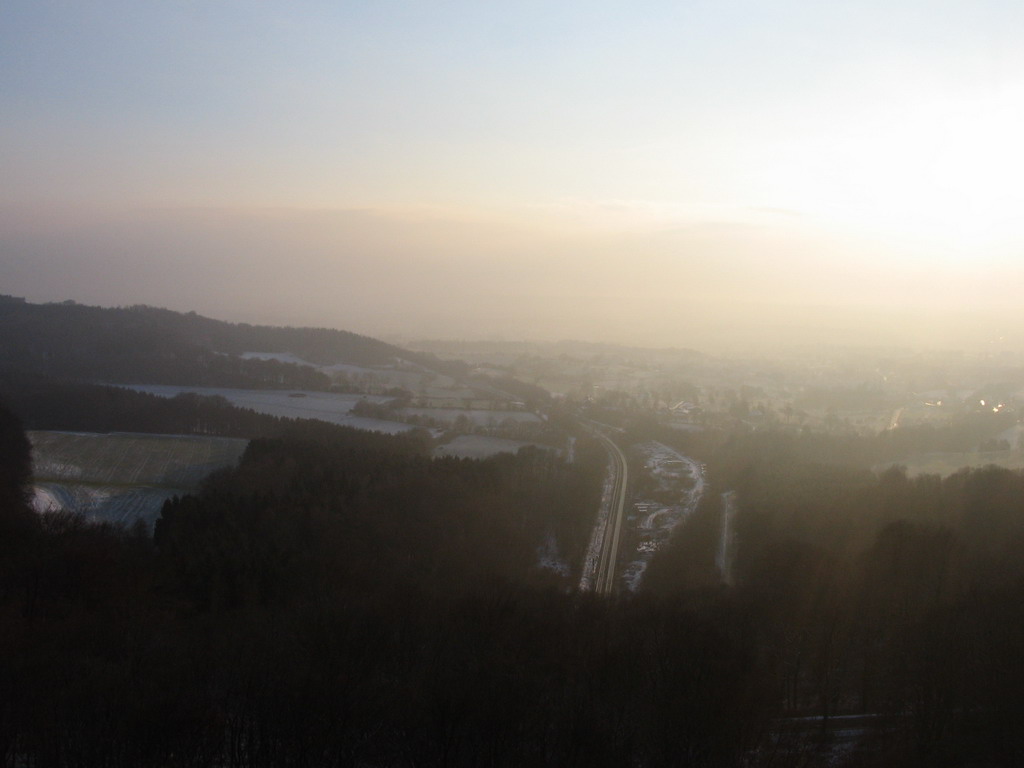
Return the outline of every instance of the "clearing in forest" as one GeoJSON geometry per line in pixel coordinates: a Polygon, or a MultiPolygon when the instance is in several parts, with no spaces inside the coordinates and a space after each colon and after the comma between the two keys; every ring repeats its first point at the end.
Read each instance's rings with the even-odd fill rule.
{"type": "Polygon", "coordinates": [[[234,465],[242,455],[248,440],[233,438],[125,433],[79,433],[44,431],[29,431],[28,436],[32,444],[36,510],[61,509],[81,513],[92,519],[130,524],[139,519],[151,526],[158,515],[165,499],[186,494],[196,489],[201,480],[216,469],[234,465]]]}

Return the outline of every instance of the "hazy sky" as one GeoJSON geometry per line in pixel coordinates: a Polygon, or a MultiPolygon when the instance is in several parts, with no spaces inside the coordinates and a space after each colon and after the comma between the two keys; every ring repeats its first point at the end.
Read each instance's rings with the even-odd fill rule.
{"type": "Polygon", "coordinates": [[[704,347],[726,338],[962,342],[1020,327],[1024,259],[1024,2],[1010,1],[710,2],[274,2],[230,0],[3,0],[0,14],[0,293],[105,304],[151,303],[243,321],[329,325],[368,333],[416,336],[578,338],[704,347]]]}

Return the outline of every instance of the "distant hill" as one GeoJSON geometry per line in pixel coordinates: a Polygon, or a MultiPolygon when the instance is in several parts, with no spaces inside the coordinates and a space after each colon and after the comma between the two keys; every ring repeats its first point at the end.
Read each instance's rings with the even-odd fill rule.
{"type": "Polygon", "coordinates": [[[425,340],[409,342],[411,348],[439,355],[453,355],[462,358],[494,356],[498,358],[512,356],[532,355],[546,357],[555,357],[566,355],[573,357],[592,357],[601,355],[632,356],[643,358],[668,357],[682,360],[705,361],[712,359],[709,355],[690,348],[660,347],[643,347],[620,345],[610,343],[563,340],[557,342],[476,340],[472,341],[425,340]]]}
{"type": "Polygon", "coordinates": [[[364,366],[384,366],[399,358],[434,367],[445,367],[427,355],[413,353],[366,336],[339,330],[261,326],[223,322],[198,315],[145,306],[106,308],[82,305],[73,302],[34,304],[16,297],[0,296],[0,366],[65,379],[129,383],[157,383],[202,386],[326,389],[330,384],[329,378],[315,368],[277,360],[242,359],[243,352],[291,353],[312,363],[324,365],[343,363],[364,366]]]}

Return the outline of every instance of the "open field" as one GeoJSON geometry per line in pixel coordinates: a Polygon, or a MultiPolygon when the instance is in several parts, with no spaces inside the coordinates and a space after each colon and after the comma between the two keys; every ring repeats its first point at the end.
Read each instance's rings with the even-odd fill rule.
{"type": "MultiPolygon", "coordinates": [[[[343,426],[391,434],[406,432],[417,427],[406,423],[358,416],[350,412],[361,399],[375,404],[391,401],[391,397],[357,394],[305,391],[255,390],[167,385],[119,385],[133,390],[170,398],[182,393],[193,393],[205,396],[221,396],[235,406],[278,417],[315,419],[343,426]]],[[[465,417],[475,426],[494,427],[510,421],[517,423],[541,423],[541,417],[529,411],[446,408],[419,408],[409,407],[397,411],[403,416],[426,416],[442,422],[453,423],[460,417],[465,417]]]]}
{"type": "Polygon", "coordinates": [[[152,526],[165,499],[193,491],[203,478],[216,469],[236,464],[248,442],[242,439],[126,433],[107,434],[31,431],[27,434],[32,444],[36,508],[40,511],[59,509],[80,512],[93,519],[127,523],[140,519],[152,526]]]}
{"type": "Polygon", "coordinates": [[[398,422],[367,418],[351,415],[352,408],[362,399],[376,404],[388,401],[388,397],[366,395],[305,391],[259,390],[221,388],[191,387],[167,385],[120,385],[133,390],[170,398],[182,393],[194,393],[199,395],[223,397],[233,405],[269,415],[287,418],[307,418],[372,431],[394,434],[412,430],[412,426],[398,422]]]}
{"type": "Polygon", "coordinates": [[[458,383],[452,377],[424,369],[414,364],[407,363],[400,367],[393,366],[383,367],[368,367],[344,363],[329,365],[321,365],[310,362],[290,353],[247,352],[242,354],[242,358],[257,359],[273,359],[280,362],[311,366],[335,380],[347,380],[364,386],[384,389],[400,387],[415,391],[420,391],[428,387],[441,388],[454,388],[458,383]]]}
{"type": "Polygon", "coordinates": [[[247,444],[247,440],[234,438],[124,433],[109,434],[32,431],[28,433],[33,448],[34,473],[37,480],[117,485],[160,485],[178,488],[192,488],[214,469],[233,464],[239,459],[247,444]]]}
{"type": "Polygon", "coordinates": [[[40,512],[63,509],[80,513],[91,519],[130,525],[141,519],[147,526],[152,527],[159,514],[163,504],[167,499],[187,493],[188,489],[175,489],[147,486],[98,486],[74,484],[43,483],[35,486],[34,508],[40,512]]]}

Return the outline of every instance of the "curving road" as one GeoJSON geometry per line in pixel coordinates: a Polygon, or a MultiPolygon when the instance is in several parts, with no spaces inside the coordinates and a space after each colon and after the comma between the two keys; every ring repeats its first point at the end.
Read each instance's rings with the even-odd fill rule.
{"type": "Polygon", "coordinates": [[[622,526],[625,513],[627,475],[626,459],[620,448],[606,435],[595,428],[594,435],[604,444],[612,460],[613,477],[612,481],[611,506],[605,525],[595,579],[594,588],[599,594],[608,595],[614,591],[617,578],[617,566],[622,526]]]}

